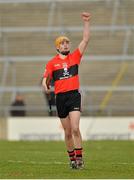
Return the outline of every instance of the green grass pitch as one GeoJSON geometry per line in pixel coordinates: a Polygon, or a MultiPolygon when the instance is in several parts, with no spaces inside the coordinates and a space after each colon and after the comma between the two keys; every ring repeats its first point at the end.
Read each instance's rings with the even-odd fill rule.
{"type": "Polygon", "coordinates": [[[34,141],[30,142],[28,141],[12,142],[4,141],[0,141],[0,179],[54,179],[52,178],[59,179],[119,179],[134,179],[134,141],[87,141],[83,142],[84,154],[85,168],[82,170],[74,170],[70,169],[68,163],[68,159],[64,142],[60,141],[56,142],[52,141],[48,142],[44,141],[34,141]]]}

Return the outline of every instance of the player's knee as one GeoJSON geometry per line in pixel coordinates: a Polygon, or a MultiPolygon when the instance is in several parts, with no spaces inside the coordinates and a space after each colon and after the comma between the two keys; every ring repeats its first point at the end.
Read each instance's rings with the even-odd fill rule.
{"type": "Polygon", "coordinates": [[[66,139],[70,140],[71,138],[72,140],[72,134],[66,134],[66,139]]]}
{"type": "Polygon", "coordinates": [[[79,133],[79,129],[80,128],[76,127],[72,129],[72,132],[74,136],[79,136],[80,132],[79,133]]]}
{"type": "Polygon", "coordinates": [[[65,135],[68,140],[72,138],[72,134],[71,131],[65,131],[65,135]]]}

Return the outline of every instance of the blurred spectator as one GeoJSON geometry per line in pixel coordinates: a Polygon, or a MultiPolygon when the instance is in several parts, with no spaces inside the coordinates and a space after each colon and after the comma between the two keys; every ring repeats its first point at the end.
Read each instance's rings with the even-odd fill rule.
{"type": "Polygon", "coordinates": [[[15,98],[15,100],[13,103],[12,101],[11,108],[10,112],[11,116],[26,116],[25,105],[23,97],[19,94],[17,94],[15,98]]]}

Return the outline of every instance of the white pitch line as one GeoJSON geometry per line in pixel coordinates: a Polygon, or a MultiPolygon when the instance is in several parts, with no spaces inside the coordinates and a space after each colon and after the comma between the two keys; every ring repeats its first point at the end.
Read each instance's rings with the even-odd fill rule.
{"type": "Polygon", "coordinates": [[[111,163],[114,165],[134,165],[133,161],[132,163],[125,162],[121,162],[123,163],[111,163]]]}
{"type": "Polygon", "coordinates": [[[43,162],[29,161],[23,161],[17,160],[19,161],[12,160],[8,160],[9,163],[21,163],[19,164],[24,163],[37,164],[49,165],[54,164],[59,165],[64,164],[68,164],[68,163],[56,161],[50,162],[43,162]]]}
{"type": "MultiPolygon", "coordinates": [[[[49,162],[43,162],[29,161],[23,161],[17,160],[19,161],[12,160],[8,160],[8,163],[18,163],[23,164],[23,163],[27,164],[25,163],[31,164],[35,164],[46,165],[50,165],[54,164],[58,165],[69,164],[66,162],[55,161],[49,162]]],[[[113,165],[134,165],[134,164],[132,161],[131,163],[125,162],[119,162],[115,163],[110,163],[113,165]]]]}

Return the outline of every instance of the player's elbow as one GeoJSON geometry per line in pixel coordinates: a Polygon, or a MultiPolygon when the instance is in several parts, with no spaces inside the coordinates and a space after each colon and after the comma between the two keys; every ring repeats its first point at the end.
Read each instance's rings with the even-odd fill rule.
{"type": "Polygon", "coordinates": [[[89,34],[87,37],[86,35],[83,39],[83,42],[86,44],[88,44],[90,38],[89,34]]]}
{"type": "Polygon", "coordinates": [[[84,50],[87,46],[89,41],[89,38],[85,38],[84,40],[83,38],[83,44],[84,50]]]}
{"type": "Polygon", "coordinates": [[[46,78],[43,78],[42,85],[44,88],[46,85],[46,78]]]}

